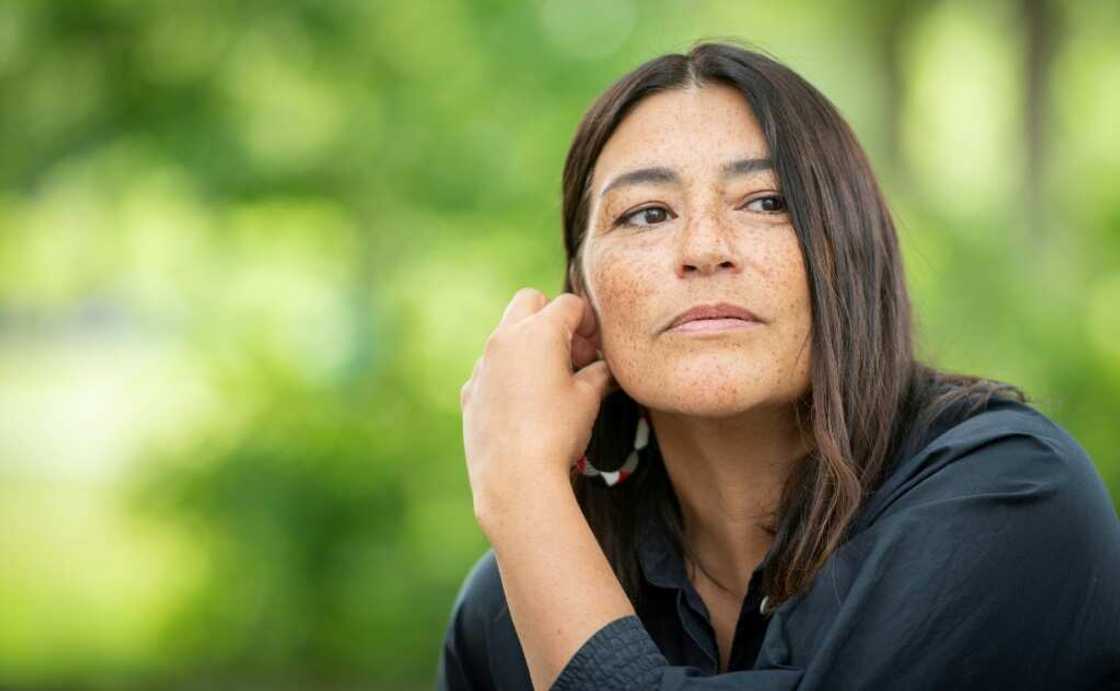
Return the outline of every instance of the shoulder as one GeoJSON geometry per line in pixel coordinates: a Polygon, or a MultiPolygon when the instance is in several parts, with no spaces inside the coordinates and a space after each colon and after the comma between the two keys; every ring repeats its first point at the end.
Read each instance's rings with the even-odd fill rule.
{"type": "Polygon", "coordinates": [[[888,684],[879,674],[904,687],[923,685],[917,678],[946,680],[939,686],[1063,688],[1091,688],[1117,671],[1116,643],[1120,634],[1120,523],[1106,489],[1087,454],[1060,425],[1026,404],[1005,402],[947,426],[901,462],[868,502],[869,509],[848,539],[828,558],[807,592],[779,607],[770,628],[776,632],[763,653],[782,661],[794,649],[792,664],[806,667],[806,679],[826,679],[842,687],[877,688],[888,684]],[[1011,670],[1025,670],[1021,683],[1010,683],[1011,670]],[[1039,631],[1063,631],[1066,636],[1040,636],[1039,631]]]}
{"type": "Polygon", "coordinates": [[[506,601],[493,549],[489,549],[480,556],[468,571],[460,587],[453,605],[452,610],[472,632],[482,633],[489,627],[491,622],[506,609],[506,601]]]}
{"type": "Polygon", "coordinates": [[[886,515],[916,503],[987,494],[994,500],[1005,495],[1019,493],[1022,499],[1048,499],[1047,505],[1077,503],[1093,507],[1099,520],[1115,523],[1115,515],[1107,489],[1092,461],[1080,444],[1060,425],[1030,405],[1015,401],[999,400],[984,410],[941,431],[910,457],[899,458],[884,482],[868,499],[858,523],[864,527],[886,515]]]}
{"type": "Polygon", "coordinates": [[[495,688],[528,688],[530,678],[521,647],[511,620],[498,566],[493,550],[489,548],[470,568],[461,585],[452,606],[450,621],[445,636],[442,669],[445,676],[454,672],[469,680],[469,684],[445,684],[442,688],[490,689],[495,688]]]}

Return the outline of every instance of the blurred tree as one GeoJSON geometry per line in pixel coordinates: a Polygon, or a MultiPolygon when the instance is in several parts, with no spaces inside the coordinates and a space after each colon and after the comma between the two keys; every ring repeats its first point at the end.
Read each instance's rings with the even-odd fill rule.
{"type": "Polygon", "coordinates": [[[941,365],[1019,382],[1088,449],[1116,496],[1120,495],[1120,430],[1113,419],[1120,390],[1120,203],[1113,182],[1120,173],[1115,121],[1120,75],[1120,5],[1050,0],[732,3],[669,0],[380,2],[352,0],[261,2],[92,0],[84,3],[0,3],[0,544],[0,686],[25,688],[428,687],[453,594],[486,543],[473,521],[462,453],[457,391],[507,299],[522,284],[554,292],[561,283],[559,178],[571,134],[591,100],[622,73],[652,56],[720,36],[752,40],[798,70],[837,102],[873,155],[899,220],[925,355],[941,365]]]}

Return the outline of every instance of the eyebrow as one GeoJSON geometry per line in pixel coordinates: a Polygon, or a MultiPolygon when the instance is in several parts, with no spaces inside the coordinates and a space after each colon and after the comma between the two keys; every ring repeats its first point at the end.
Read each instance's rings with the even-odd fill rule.
{"type": "MultiPolygon", "coordinates": [[[[667,184],[680,182],[680,178],[673,169],[664,167],[648,167],[630,171],[619,175],[602,189],[600,197],[604,196],[613,189],[625,186],[647,183],[656,183],[667,184]]],[[[773,163],[770,159],[758,158],[749,158],[732,161],[724,164],[721,170],[723,179],[750,174],[762,170],[773,169],[773,163]]]]}

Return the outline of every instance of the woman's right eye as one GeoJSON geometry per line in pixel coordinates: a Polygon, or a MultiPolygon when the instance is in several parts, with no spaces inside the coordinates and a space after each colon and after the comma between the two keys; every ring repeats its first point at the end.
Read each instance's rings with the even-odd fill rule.
{"type": "Polygon", "coordinates": [[[615,225],[633,226],[642,227],[649,227],[669,218],[669,214],[668,210],[660,206],[649,206],[626,214],[622,216],[617,220],[615,225]],[[629,219],[641,216],[649,225],[634,222],[629,219]]]}

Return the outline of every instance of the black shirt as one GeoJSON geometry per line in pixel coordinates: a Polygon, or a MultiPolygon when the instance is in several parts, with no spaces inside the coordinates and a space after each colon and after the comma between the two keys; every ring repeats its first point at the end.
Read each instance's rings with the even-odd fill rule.
{"type": "MultiPolygon", "coordinates": [[[[607,623],[582,645],[553,684],[554,691],[633,689],[670,691],[868,689],[1120,689],[1120,522],[1102,480],[1085,452],[1061,427],[1024,403],[1001,402],[959,424],[931,429],[892,466],[887,477],[862,506],[846,541],[831,555],[806,592],[763,614],[759,584],[766,561],[753,572],[733,639],[728,672],[719,673],[716,639],[705,605],[685,575],[684,561],[652,514],[641,517],[640,565],[651,597],[638,613],[607,623]]],[[[440,690],[532,689],[530,676],[508,611],[492,549],[473,566],[455,600],[438,662],[436,688],[440,690]]]]}

